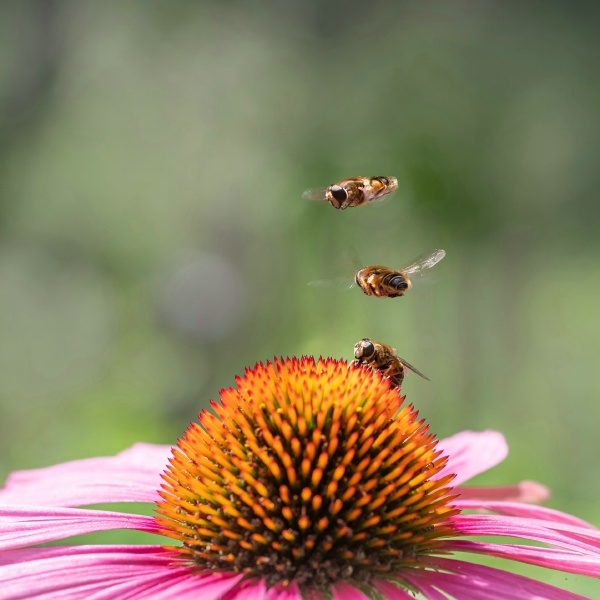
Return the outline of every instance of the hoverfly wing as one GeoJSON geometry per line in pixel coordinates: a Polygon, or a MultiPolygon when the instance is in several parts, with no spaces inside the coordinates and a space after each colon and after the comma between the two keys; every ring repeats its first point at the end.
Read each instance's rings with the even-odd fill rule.
{"type": "Polygon", "coordinates": [[[307,189],[303,192],[302,197],[304,200],[315,201],[326,201],[326,195],[328,188],[328,186],[324,187],[307,189]]]}
{"type": "Polygon", "coordinates": [[[409,369],[421,377],[428,381],[431,381],[428,377],[402,358],[398,357],[398,358],[403,365],[405,367],[409,369]]]}
{"type": "Polygon", "coordinates": [[[418,275],[422,273],[422,271],[429,269],[442,260],[445,256],[445,251],[441,249],[437,249],[432,252],[426,253],[421,255],[415,259],[408,265],[398,270],[409,275],[418,275]]]}
{"type": "Polygon", "coordinates": [[[355,287],[356,283],[353,279],[345,277],[343,278],[339,278],[316,280],[309,281],[306,285],[313,287],[320,287],[335,288],[339,289],[348,290],[355,287]]]}
{"type": "Polygon", "coordinates": [[[344,276],[310,281],[306,284],[311,287],[334,288],[348,290],[354,288],[357,284],[355,278],[351,273],[355,273],[361,269],[361,261],[359,255],[354,247],[349,247],[341,255],[339,259],[336,263],[340,263],[340,268],[333,272],[338,273],[347,274],[344,276]]]}

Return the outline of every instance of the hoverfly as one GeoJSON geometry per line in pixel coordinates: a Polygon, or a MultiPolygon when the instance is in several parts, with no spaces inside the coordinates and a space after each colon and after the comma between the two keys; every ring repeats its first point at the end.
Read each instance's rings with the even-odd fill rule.
{"type": "Polygon", "coordinates": [[[405,368],[408,368],[423,378],[429,381],[429,378],[415,368],[403,359],[398,356],[396,350],[390,346],[367,338],[363,338],[354,347],[355,365],[364,365],[380,372],[385,377],[389,377],[392,384],[400,390],[405,374],[405,368]]]}
{"type": "Polygon", "coordinates": [[[412,286],[411,277],[419,275],[425,270],[432,267],[444,258],[445,250],[437,249],[432,252],[421,255],[408,265],[396,270],[383,266],[369,266],[359,270],[355,276],[355,282],[367,296],[373,296],[391,298],[403,296],[412,286]]]}
{"type": "Polygon", "coordinates": [[[398,188],[398,182],[395,177],[387,176],[376,176],[374,177],[354,177],[343,180],[324,188],[318,188],[306,190],[303,194],[303,199],[316,200],[324,200],[330,203],[334,208],[343,210],[349,207],[361,206],[378,200],[394,191],[398,188]]]}

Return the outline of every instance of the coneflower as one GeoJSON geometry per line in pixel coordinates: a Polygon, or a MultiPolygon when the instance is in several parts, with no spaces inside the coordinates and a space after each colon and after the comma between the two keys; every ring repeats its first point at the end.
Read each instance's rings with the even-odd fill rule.
{"type": "Polygon", "coordinates": [[[519,575],[452,557],[455,552],[485,554],[593,577],[600,577],[600,531],[571,515],[525,503],[545,499],[546,489],[532,482],[503,488],[464,488],[458,484],[501,461],[507,452],[502,436],[493,432],[466,432],[439,443],[415,411],[379,373],[338,360],[305,358],[261,363],[237,380],[237,388],[222,391],[221,400],[189,427],[165,467],[169,448],[140,444],[116,457],[89,459],[11,475],[0,495],[0,598],[137,599],[349,599],[380,598],[411,599],[416,592],[429,599],[573,599],[582,597],[519,575]],[[146,531],[171,537],[171,545],[123,546],[86,545],[32,548],[41,543],[96,531],[127,528],[146,531]],[[69,507],[110,502],[157,502],[157,517],[69,507]],[[520,538],[525,544],[478,542],[477,535],[520,538]],[[466,509],[485,510],[486,514],[464,514],[466,509]]]}

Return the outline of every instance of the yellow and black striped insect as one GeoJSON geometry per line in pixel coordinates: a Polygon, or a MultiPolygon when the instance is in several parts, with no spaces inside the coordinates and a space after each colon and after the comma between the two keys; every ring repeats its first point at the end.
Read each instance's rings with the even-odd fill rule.
{"type": "Polygon", "coordinates": [[[361,206],[376,201],[393,192],[398,188],[398,182],[395,177],[387,176],[376,176],[374,177],[354,177],[343,180],[323,188],[317,188],[306,190],[303,194],[303,198],[311,200],[321,200],[329,202],[334,208],[343,210],[349,207],[361,206]]]}
{"type": "Polygon", "coordinates": [[[404,378],[406,368],[414,372],[421,377],[429,381],[429,378],[406,361],[398,356],[396,349],[388,345],[365,338],[355,344],[354,349],[355,364],[367,366],[374,370],[378,371],[385,377],[389,377],[392,384],[400,389],[404,378]]]}

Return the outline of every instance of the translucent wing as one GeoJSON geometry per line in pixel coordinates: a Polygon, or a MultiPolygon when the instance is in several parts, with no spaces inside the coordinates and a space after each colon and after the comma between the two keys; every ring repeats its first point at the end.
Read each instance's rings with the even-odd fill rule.
{"type": "Polygon", "coordinates": [[[352,274],[358,271],[362,268],[360,258],[354,247],[350,247],[340,254],[340,258],[334,262],[340,265],[340,269],[338,269],[333,273],[346,273],[347,275],[343,277],[337,277],[325,279],[308,281],[307,285],[313,287],[321,287],[334,288],[348,290],[356,286],[356,282],[352,274]]]}
{"type": "Polygon", "coordinates": [[[319,201],[325,201],[327,191],[329,186],[317,188],[308,189],[302,193],[302,197],[304,200],[319,201]]]}
{"type": "Polygon", "coordinates": [[[432,267],[442,260],[446,254],[444,250],[441,249],[437,249],[432,252],[423,254],[418,257],[408,265],[398,270],[409,275],[414,274],[419,274],[423,271],[432,267]]]}
{"type": "Polygon", "coordinates": [[[313,287],[323,287],[343,289],[348,290],[354,287],[356,284],[354,280],[346,277],[347,278],[340,278],[317,280],[309,281],[306,285],[313,287]]]}
{"type": "Polygon", "coordinates": [[[404,366],[411,370],[418,375],[428,381],[431,381],[428,377],[418,370],[413,366],[402,358],[398,357],[398,358],[404,366]]]}

